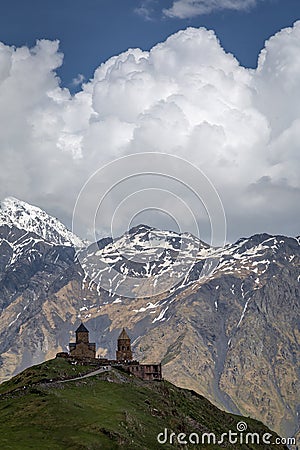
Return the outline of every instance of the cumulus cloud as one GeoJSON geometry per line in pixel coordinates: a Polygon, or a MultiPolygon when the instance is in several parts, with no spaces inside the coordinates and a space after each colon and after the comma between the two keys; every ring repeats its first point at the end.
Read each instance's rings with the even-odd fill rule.
{"type": "MultiPolygon", "coordinates": [[[[299,235],[299,212],[298,207],[300,188],[300,106],[298,100],[300,88],[300,21],[294,27],[285,29],[269,39],[260,55],[257,70],[243,68],[233,56],[224,51],[214,33],[205,29],[188,28],[173,35],[147,52],[137,49],[131,49],[106,61],[95,72],[93,79],[82,85],[82,89],[72,96],[66,88],[61,87],[56,71],[63,61],[57,42],[39,41],[34,48],[16,48],[0,44],[0,146],[1,156],[0,179],[0,198],[12,195],[42,207],[69,225],[75,200],[82,186],[94,170],[120,156],[148,151],[170,153],[184,158],[196,165],[209,177],[221,196],[228,221],[229,239],[262,231],[285,234],[299,235]]],[[[82,217],[82,230],[88,225],[82,217]]],[[[102,217],[103,227],[106,231],[105,217],[102,217]]]]}
{"type": "Polygon", "coordinates": [[[201,15],[208,14],[214,11],[222,10],[226,9],[235,10],[246,10],[250,8],[255,6],[257,2],[256,0],[175,0],[170,8],[164,9],[163,12],[165,16],[173,18],[185,19],[190,18],[201,15]]]}

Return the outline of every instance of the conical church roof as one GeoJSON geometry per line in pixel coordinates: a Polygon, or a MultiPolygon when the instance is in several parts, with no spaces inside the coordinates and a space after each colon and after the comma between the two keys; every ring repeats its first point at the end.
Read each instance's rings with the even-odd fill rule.
{"type": "Polygon", "coordinates": [[[118,340],[121,339],[130,339],[124,327],[123,329],[119,336],[118,340]]]}
{"type": "Polygon", "coordinates": [[[79,332],[88,332],[87,328],[85,327],[83,323],[81,323],[78,328],[77,327],[76,333],[79,332]]]}

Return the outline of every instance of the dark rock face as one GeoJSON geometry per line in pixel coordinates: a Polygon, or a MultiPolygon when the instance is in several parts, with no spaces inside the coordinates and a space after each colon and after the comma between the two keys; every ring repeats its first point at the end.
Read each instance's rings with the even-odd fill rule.
{"type": "MultiPolygon", "coordinates": [[[[198,248],[196,257],[191,257],[188,252],[189,245],[184,247],[182,267],[189,268],[170,291],[151,296],[148,292],[155,278],[166,274],[176,277],[176,259],[181,247],[182,236],[173,233],[154,231],[157,240],[161,239],[165,242],[159,247],[157,259],[148,259],[152,252],[149,235],[154,229],[144,226],[135,228],[115,242],[110,238],[99,241],[83,251],[95,261],[101,256],[108,271],[112,267],[121,272],[125,282],[127,273],[139,280],[138,296],[130,298],[103,289],[89,279],[78,262],[74,248],[70,245],[60,245],[15,225],[1,224],[0,229],[0,303],[1,311],[0,332],[1,378],[6,378],[28,366],[54,356],[57,351],[65,350],[79,321],[83,320],[90,332],[91,340],[96,342],[99,355],[114,357],[117,337],[123,326],[127,326],[136,357],[145,362],[163,362],[163,376],[176,384],[198,391],[222,408],[258,418],[281,434],[288,437],[296,433],[299,428],[300,397],[299,350],[300,333],[299,328],[299,268],[300,262],[299,239],[262,234],[242,239],[221,249],[212,249],[205,244],[195,240],[192,249],[198,248]],[[210,260],[216,269],[203,278],[203,268],[210,260]]],[[[188,242],[196,238],[187,236],[188,242]]]]}
{"type": "Polygon", "coordinates": [[[1,239],[0,250],[1,283],[0,290],[1,307],[3,308],[10,302],[12,298],[22,293],[27,289],[38,287],[38,279],[43,282],[40,287],[43,291],[47,291],[49,287],[53,288],[53,280],[56,279],[58,274],[70,268],[74,263],[75,250],[71,247],[65,247],[51,244],[33,233],[29,233],[16,227],[0,226],[0,235],[1,239]]]}

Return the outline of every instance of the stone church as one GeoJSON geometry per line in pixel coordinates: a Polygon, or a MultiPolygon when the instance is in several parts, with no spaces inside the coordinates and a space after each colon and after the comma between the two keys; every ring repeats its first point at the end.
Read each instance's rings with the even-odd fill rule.
{"type": "Polygon", "coordinates": [[[57,354],[57,357],[63,357],[69,359],[78,361],[81,364],[90,364],[98,366],[102,366],[109,365],[113,367],[120,367],[120,366],[128,372],[144,380],[161,380],[162,378],[161,364],[140,364],[139,361],[133,359],[133,356],[131,346],[131,341],[124,327],[117,340],[116,360],[112,360],[96,357],[96,343],[89,343],[89,331],[82,322],[76,330],[76,342],[72,343],[69,343],[69,353],[63,352],[57,354]]]}
{"type": "Polygon", "coordinates": [[[96,358],[96,343],[89,343],[89,332],[82,322],[75,332],[76,334],[76,343],[69,343],[70,356],[77,358],[92,358],[92,359],[96,358]]]}

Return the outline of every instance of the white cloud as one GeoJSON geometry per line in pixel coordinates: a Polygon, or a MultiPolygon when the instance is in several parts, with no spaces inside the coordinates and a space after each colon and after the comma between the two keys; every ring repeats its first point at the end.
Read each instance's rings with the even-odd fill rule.
{"type": "Polygon", "coordinates": [[[74,86],[78,86],[82,84],[84,81],[85,80],[85,76],[82,74],[78,74],[77,77],[73,78],[72,83],[74,86]]]}
{"type": "Polygon", "coordinates": [[[140,5],[136,8],[134,10],[135,13],[142,17],[147,21],[152,20],[153,8],[153,0],[143,0],[140,5]]]}
{"type": "Polygon", "coordinates": [[[170,8],[163,10],[164,15],[173,18],[185,19],[190,18],[201,15],[208,14],[214,11],[222,10],[226,9],[235,10],[246,10],[250,8],[255,6],[257,2],[256,0],[175,0],[170,8]]]}
{"type": "Polygon", "coordinates": [[[55,71],[63,63],[57,42],[39,41],[33,49],[11,47],[0,44],[0,198],[12,195],[41,206],[69,224],[76,197],[83,184],[95,169],[119,156],[144,151],[165,152],[181,156],[191,161],[207,174],[221,195],[229,223],[229,235],[230,239],[260,231],[298,234],[300,181],[300,108],[298,98],[300,90],[300,21],[291,28],[284,29],[269,40],[261,54],[257,70],[243,68],[233,56],[224,52],[213,31],[189,28],[173,35],[147,52],[137,49],[132,49],[111,58],[97,69],[92,80],[82,85],[80,92],[72,96],[68,89],[62,88],[55,71]]]}

